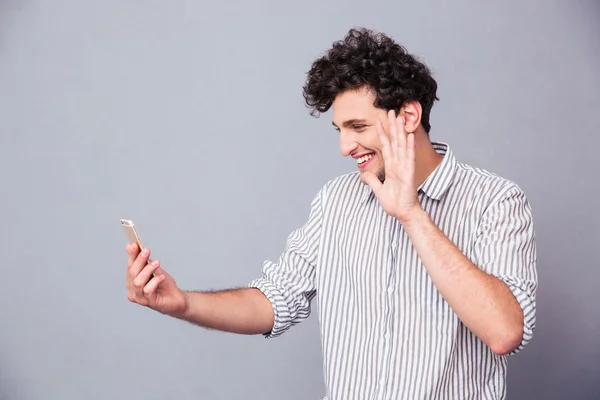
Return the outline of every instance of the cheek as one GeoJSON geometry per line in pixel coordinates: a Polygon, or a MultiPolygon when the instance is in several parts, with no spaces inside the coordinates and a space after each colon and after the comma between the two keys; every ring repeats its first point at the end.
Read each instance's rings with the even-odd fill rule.
{"type": "Polygon", "coordinates": [[[382,155],[381,152],[377,152],[377,159],[375,165],[378,168],[383,168],[383,167],[385,163],[382,155]]]}
{"type": "Polygon", "coordinates": [[[364,136],[363,137],[365,146],[379,154],[381,153],[381,142],[377,133],[375,130],[371,130],[367,132],[366,131],[364,136]]]}

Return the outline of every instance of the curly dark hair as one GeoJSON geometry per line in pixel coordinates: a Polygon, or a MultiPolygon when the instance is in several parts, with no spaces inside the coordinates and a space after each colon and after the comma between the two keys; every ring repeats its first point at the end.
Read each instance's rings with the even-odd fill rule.
{"type": "Polygon", "coordinates": [[[337,95],[347,90],[366,88],[373,90],[376,98],[374,106],[381,109],[398,111],[406,101],[418,101],[422,108],[421,123],[427,133],[431,130],[430,114],[434,101],[439,100],[436,93],[437,84],[428,67],[411,54],[402,46],[396,43],[389,37],[382,33],[374,32],[365,28],[350,29],[344,39],[333,43],[332,48],[322,57],[314,61],[307,75],[306,83],[302,90],[306,104],[311,110],[311,115],[316,116],[330,108],[337,95]]]}

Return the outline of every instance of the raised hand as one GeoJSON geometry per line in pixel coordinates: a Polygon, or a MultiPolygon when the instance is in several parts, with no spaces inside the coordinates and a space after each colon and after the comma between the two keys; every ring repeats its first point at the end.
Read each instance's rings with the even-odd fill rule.
{"type": "Polygon", "coordinates": [[[160,268],[160,264],[158,260],[149,261],[150,251],[147,247],[141,254],[136,243],[127,245],[128,259],[126,285],[128,293],[127,296],[130,301],[151,308],[164,314],[176,317],[180,317],[185,313],[187,306],[187,301],[185,295],[177,286],[173,278],[160,268]]]}
{"type": "Polygon", "coordinates": [[[380,139],[384,161],[385,179],[383,183],[371,172],[364,172],[364,180],[372,189],[381,206],[388,214],[397,218],[402,221],[409,217],[412,211],[420,207],[415,180],[415,138],[413,133],[407,133],[404,128],[404,119],[401,115],[397,117],[392,109],[388,114],[389,126],[389,139],[381,122],[377,122],[377,131],[380,139]]]}

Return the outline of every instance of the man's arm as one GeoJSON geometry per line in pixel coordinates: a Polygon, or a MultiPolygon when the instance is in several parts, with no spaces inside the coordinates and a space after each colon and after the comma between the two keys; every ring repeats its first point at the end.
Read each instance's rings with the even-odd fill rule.
{"type": "Polygon", "coordinates": [[[187,306],[183,312],[174,316],[178,318],[203,327],[226,332],[242,334],[263,334],[270,331],[274,322],[274,315],[270,300],[263,293],[256,289],[248,288],[242,288],[212,292],[184,292],[187,306]]]}
{"type": "Polygon", "coordinates": [[[128,259],[126,279],[127,295],[129,301],[148,307],[169,316],[190,322],[207,328],[243,334],[255,334],[267,332],[273,324],[273,310],[270,302],[265,295],[255,289],[234,289],[215,292],[187,292],[180,289],[173,278],[166,271],[161,268],[158,260],[149,261],[150,249],[145,248],[141,253],[136,243],[127,244],[128,259]]]}
{"type": "Polygon", "coordinates": [[[477,265],[470,261],[440,230],[420,207],[402,222],[428,273],[441,294],[467,327],[497,354],[510,354],[530,339],[535,325],[535,291],[537,283],[535,243],[531,210],[523,193],[517,188],[511,190],[506,196],[486,211],[475,247],[477,265]]]}
{"type": "Polygon", "coordinates": [[[210,329],[242,334],[262,334],[268,337],[276,337],[294,325],[307,318],[310,313],[310,303],[316,292],[314,284],[315,269],[322,222],[321,191],[313,200],[308,221],[288,237],[286,248],[277,262],[268,261],[264,263],[262,277],[251,282],[248,288],[200,292],[182,291],[171,276],[161,268],[158,260],[149,262],[150,251],[147,247],[141,254],[136,244],[127,245],[128,258],[126,284],[130,301],[153,309],[170,316],[210,329]]]}

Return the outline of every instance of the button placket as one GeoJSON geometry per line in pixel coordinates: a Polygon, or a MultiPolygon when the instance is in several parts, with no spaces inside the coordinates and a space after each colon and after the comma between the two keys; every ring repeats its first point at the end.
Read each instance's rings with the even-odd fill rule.
{"type": "Polygon", "coordinates": [[[397,276],[396,271],[398,252],[397,224],[393,223],[392,236],[390,244],[390,255],[387,269],[387,286],[385,298],[385,314],[383,330],[383,359],[379,383],[378,399],[383,399],[385,396],[385,389],[390,373],[389,368],[391,355],[392,339],[393,312],[395,303],[393,296],[394,296],[396,279],[397,276]]]}

